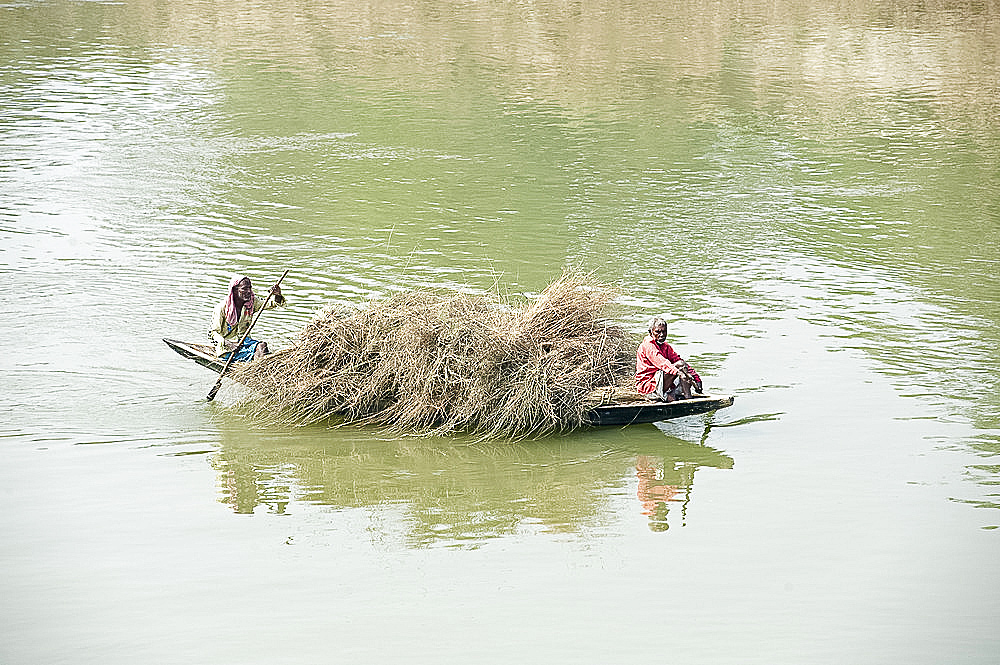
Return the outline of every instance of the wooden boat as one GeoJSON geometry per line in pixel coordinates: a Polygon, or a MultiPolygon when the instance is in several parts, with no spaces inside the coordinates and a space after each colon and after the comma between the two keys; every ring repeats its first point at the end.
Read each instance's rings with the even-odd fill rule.
{"type": "MultiPolygon", "coordinates": [[[[612,388],[607,388],[593,393],[588,401],[587,422],[593,426],[623,426],[633,424],[650,423],[709,412],[730,406],[734,403],[734,396],[696,395],[690,399],[667,402],[652,400],[635,392],[612,388]]],[[[178,354],[218,373],[224,370],[225,362],[217,358],[211,345],[196,344],[164,338],[164,342],[178,354]]]]}
{"type": "Polygon", "coordinates": [[[593,426],[623,426],[633,424],[652,423],[692,415],[702,414],[731,406],[734,402],[734,395],[695,395],[689,399],[667,402],[651,399],[631,392],[627,395],[617,394],[609,401],[600,402],[589,406],[586,416],[588,423],[593,426]]]}

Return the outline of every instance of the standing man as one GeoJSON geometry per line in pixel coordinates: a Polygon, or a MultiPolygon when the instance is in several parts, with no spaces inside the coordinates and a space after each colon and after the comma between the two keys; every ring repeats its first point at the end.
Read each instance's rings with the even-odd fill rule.
{"type": "Polygon", "coordinates": [[[692,390],[701,394],[702,388],[702,380],[695,370],[686,363],[666,341],[667,333],[667,324],[662,317],[654,317],[649,324],[649,334],[638,347],[636,355],[636,390],[642,394],[654,394],[659,399],[666,402],[672,402],[678,399],[689,399],[692,395],[692,390]]]}

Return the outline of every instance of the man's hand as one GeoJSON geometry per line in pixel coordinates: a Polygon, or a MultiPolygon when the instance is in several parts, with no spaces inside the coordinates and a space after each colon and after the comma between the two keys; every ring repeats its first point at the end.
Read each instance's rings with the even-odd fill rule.
{"type": "Polygon", "coordinates": [[[278,284],[276,284],[270,288],[270,294],[274,297],[274,302],[278,305],[282,305],[285,303],[285,299],[278,284]]]}

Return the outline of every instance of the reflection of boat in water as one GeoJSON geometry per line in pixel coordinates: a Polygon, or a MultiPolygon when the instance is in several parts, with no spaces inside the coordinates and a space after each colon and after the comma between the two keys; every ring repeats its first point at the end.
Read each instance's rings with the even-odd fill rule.
{"type": "MultiPolygon", "coordinates": [[[[713,411],[733,405],[734,396],[700,395],[687,400],[681,400],[670,403],[648,399],[633,392],[609,389],[595,391],[590,400],[586,418],[589,425],[596,426],[621,426],[656,422],[713,411]]],[[[184,342],[165,338],[164,342],[180,355],[220,374],[224,369],[225,363],[217,358],[211,346],[184,342]]]]}
{"type": "Polygon", "coordinates": [[[588,534],[605,532],[608,525],[643,514],[654,532],[684,526],[697,472],[704,468],[731,469],[734,459],[711,447],[665,435],[656,426],[580,430],[570,435],[516,443],[480,443],[459,437],[387,439],[368,429],[280,428],[255,429],[240,418],[222,414],[219,421],[220,447],[210,460],[217,473],[221,500],[238,514],[322,512],[333,526],[343,520],[354,528],[361,526],[378,540],[397,540],[407,547],[455,546],[472,548],[492,540],[534,533],[588,534]]]}

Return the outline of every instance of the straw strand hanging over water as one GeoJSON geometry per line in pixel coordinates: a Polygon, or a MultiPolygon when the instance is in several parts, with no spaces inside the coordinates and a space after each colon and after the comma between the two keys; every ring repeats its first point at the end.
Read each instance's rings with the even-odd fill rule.
{"type": "Polygon", "coordinates": [[[488,437],[531,436],[583,426],[586,398],[595,388],[624,383],[631,375],[635,349],[628,331],[606,319],[607,310],[616,296],[613,290],[584,276],[569,273],[550,285],[534,302],[518,308],[497,297],[412,291],[369,303],[363,310],[334,310],[307,325],[295,346],[239,369],[235,378],[262,395],[257,411],[299,423],[319,422],[338,415],[348,422],[378,425],[399,431],[441,434],[461,431],[488,437]]]}

